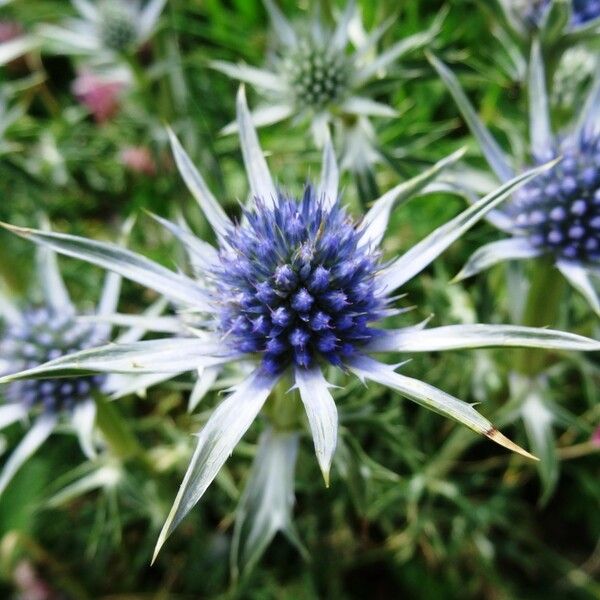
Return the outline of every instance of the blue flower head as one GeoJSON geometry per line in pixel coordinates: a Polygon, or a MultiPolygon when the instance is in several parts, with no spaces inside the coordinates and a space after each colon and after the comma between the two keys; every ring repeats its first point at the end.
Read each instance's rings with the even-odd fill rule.
{"type": "MultiPolygon", "coordinates": [[[[600,17],[600,0],[572,0],[571,11],[571,26],[578,26],[583,25],[600,17]]],[[[531,0],[523,3],[522,9],[525,22],[536,27],[541,24],[551,4],[551,0],[531,0]]]]}
{"type": "Polygon", "coordinates": [[[379,254],[367,244],[361,246],[361,231],[338,202],[326,205],[309,184],[300,202],[279,193],[275,204],[268,206],[257,198],[255,210],[245,212],[245,222],[232,229],[220,254],[220,262],[215,271],[220,298],[224,299],[219,328],[235,347],[245,352],[260,352],[267,372],[277,374],[290,364],[306,368],[311,367],[319,356],[338,367],[376,334],[369,324],[379,318],[385,302],[375,294],[374,278],[379,262],[379,254]]]}
{"type": "MultiPolygon", "coordinates": [[[[92,347],[108,342],[104,333],[100,327],[76,322],[71,310],[60,311],[48,306],[26,308],[23,312],[21,321],[8,326],[0,343],[0,350],[10,372],[33,368],[44,363],[70,353],[92,347]]],[[[106,375],[100,374],[69,379],[52,378],[15,381],[9,385],[6,393],[8,402],[23,404],[26,409],[40,409],[45,412],[56,413],[63,411],[71,411],[80,402],[88,401],[95,390],[101,390],[106,379],[106,375]]]]}
{"type": "Polygon", "coordinates": [[[545,250],[560,258],[588,263],[600,259],[600,135],[588,127],[577,136],[566,138],[546,155],[551,158],[562,156],[562,162],[518,191],[508,211],[515,220],[517,230],[528,236],[533,247],[545,250]]]}
{"type": "Polygon", "coordinates": [[[600,0],[573,0],[572,7],[572,23],[575,25],[580,25],[596,19],[600,17],[600,0]]]}
{"type": "MultiPolygon", "coordinates": [[[[593,280],[600,276],[600,77],[596,77],[586,100],[567,132],[559,135],[552,130],[549,99],[541,43],[537,39],[532,43],[528,82],[529,106],[529,144],[532,160],[540,163],[556,157],[559,161],[542,175],[524,186],[514,194],[511,202],[488,215],[490,222],[512,237],[484,245],[474,253],[456,279],[466,278],[502,261],[527,259],[543,256],[550,258],[563,275],[586,299],[594,311],[600,315],[600,299],[593,280]]],[[[479,143],[490,167],[501,181],[509,181],[523,166],[510,161],[492,134],[480,120],[461,88],[456,76],[438,59],[431,57],[431,62],[443,79],[479,143]]],[[[454,182],[460,188],[464,183],[454,182]]]]}

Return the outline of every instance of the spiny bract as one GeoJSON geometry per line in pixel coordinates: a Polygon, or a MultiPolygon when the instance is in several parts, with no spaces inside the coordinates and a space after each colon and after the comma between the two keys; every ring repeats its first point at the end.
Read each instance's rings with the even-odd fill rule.
{"type": "MultiPolygon", "coordinates": [[[[0,343],[3,359],[7,361],[9,370],[14,371],[31,368],[73,352],[96,346],[107,341],[97,333],[95,326],[77,323],[72,313],[67,312],[60,314],[50,308],[36,307],[24,311],[22,315],[22,323],[8,326],[0,343]]],[[[70,410],[80,401],[89,399],[92,390],[102,388],[106,375],[83,376],[68,380],[57,378],[23,380],[11,383],[7,392],[7,399],[11,402],[21,403],[28,408],[38,407],[48,412],[58,412],[64,410],[70,410]]]]}
{"type": "Polygon", "coordinates": [[[227,245],[220,251],[220,263],[214,275],[223,304],[219,328],[237,349],[243,352],[258,352],[263,354],[263,365],[270,373],[278,373],[291,363],[310,368],[318,356],[338,366],[377,333],[368,324],[382,316],[385,302],[376,296],[374,276],[379,264],[379,255],[367,244],[361,245],[362,234],[337,201],[327,209],[312,187],[308,186],[300,203],[280,193],[273,206],[267,206],[263,200],[257,199],[255,211],[245,211],[246,221],[232,230],[226,239],[227,245]]]}
{"type": "Polygon", "coordinates": [[[560,155],[564,157],[559,164],[518,191],[511,209],[517,226],[528,235],[532,245],[552,252],[560,257],[571,260],[575,259],[587,262],[600,259],[600,135],[587,130],[575,139],[567,138],[551,155],[556,156],[560,155]]]}

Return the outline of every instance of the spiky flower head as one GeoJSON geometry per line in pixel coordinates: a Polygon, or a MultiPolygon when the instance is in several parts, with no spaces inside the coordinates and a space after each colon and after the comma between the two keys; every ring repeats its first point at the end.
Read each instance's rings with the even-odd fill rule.
{"type": "Polygon", "coordinates": [[[43,24],[38,30],[39,35],[50,51],[67,54],[88,55],[95,64],[112,64],[120,61],[124,54],[134,52],[148,41],[155,29],[166,0],[100,0],[96,3],[89,0],[72,0],[73,7],[78,14],[77,18],[66,20],[63,25],[43,24]]]}
{"type": "MultiPolygon", "coordinates": [[[[96,326],[77,322],[71,311],[60,312],[49,306],[29,307],[23,311],[21,322],[9,325],[0,341],[0,351],[11,372],[31,368],[73,352],[96,346],[107,341],[104,333],[96,326]]],[[[106,376],[101,374],[90,376],[83,376],[68,380],[56,378],[16,381],[11,384],[7,391],[8,402],[21,402],[26,409],[40,409],[46,412],[57,413],[63,411],[71,411],[80,402],[87,401],[94,392],[102,389],[106,376]]]]}
{"type": "MultiPolygon", "coordinates": [[[[407,54],[424,46],[432,40],[439,30],[443,14],[434,20],[430,29],[400,40],[378,55],[377,48],[386,31],[395,20],[391,19],[367,35],[363,34],[355,0],[349,0],[332,29],[317,16],[309,23],[288,21],[273,0],[262,0],[270,16],[276,40],[274,52],[269,53],[265,66],[261,68],[233,64],[222,61],[212,61],[211,66],[229,76],[254,86],[265,101],[254,113],[255,122],[260,125],[269,125],[291,118],[298,122],[309,123],[314,140],[319,147],[323,146],[330,128],[334,129],[341,146],[342,166],[355,172],[365,172],[383,158],[377,146],[370,117],[393,117],[398,115],[393,108],[370,97],[366,84],[382,76],[407,54]]],[[[223,130],[227,133],[235,133],[236,127],[233,122],[223,130]]]]}
{"type": "Polygon", "coordinates": [[[344,53],[339,51],[334,48],[319,44],[316,40],[306,37],[299,42],[297,46],[288,50],[281,62],[283,76],[288,82],[293,95],[293,99],[298,107],[320,110],[333,103],[338,102],[348,93],[350,82],[350,65],[344,53]]]}
{"type": "MultiPolygon", "coordinates": [[[[469,277],[503,260],[518,260],[548,256],[564,276],[586,299],[594,311],[600,315],[600,299],[591,278],[600,275],[600,76],[596,78],[571,127],[564,134],[555,134],[552,129],[549,100],[541,42],[536,38],[532,44],[528,72],[529,120],[529,148],[533,161],[541,162],[554,158],[558,159],[557,163],[543,175],[525,186],[515,194],[511,202],[488,217],[490,222],[513,237],[485,245],[475,252],[457,278],[469,277]]],[[[479,143],[490,167],[500,180],[506,181],[514,176],[515,166],[477,115],[463,91],[456,76],[438,59],[431,57],[431,62],[443,79],[479,143]]]]}
{"type": "Polygon", "coordinates": [[[542,249],[567,260],[577,260],[585,263],[598,261],[600,257],[600,134],[590,130],[584,130],[580,136],[563,140],[554,150],[548,152],[549,157],[563,157],[559,164],[517,192],[514,200],[509,207],[518,229],[528,237],[533,247],[542,249]]]}
{"type": "Polygon", "coordinates": [[[373,338],[376,332],[368,325],[382,316],[383,301],[375,295],[375,277],[380,255],[365,244],[361,245],[361,230],[337,202],[328,204],[308,185],[300,202],[281,194],[271,207],[257,199],[255,210],[246,212],[246,221],[227,234],[225,247],[220,251],[220,263],[215,272],[219,297],[229,298],[220,314],[219,330],[234,346],[244,352],[261,353],[263,365],[269,373],[278,374],[291,364],[308,369],[320,358],[338,366],[356,353],[358,349],[373,338]]]}
{"type": "Polygon", "coordinates": [[[134,20],[135,16],[123,1],[115,0],[104,0],[98,5],[99,17],[99,34],[103,45],[112,50],[119,52],[123,51],[133,44],[137,36],[137,26],[134,20]]]}

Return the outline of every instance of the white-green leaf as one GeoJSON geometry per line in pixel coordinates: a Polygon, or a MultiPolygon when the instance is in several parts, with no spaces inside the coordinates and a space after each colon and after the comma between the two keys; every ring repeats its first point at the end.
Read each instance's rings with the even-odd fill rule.
{"type": "Polygon", "coordinates": [[[315,366],[309,369],[295,368],[295,381],[307,414],[318,462],[325,481],[326,486],[329,486],[329,480],[331,464],[337,443],[338,427],[338,415],[336,405],[329,391],[330,384],[326,381],[319,366],[315,366]]]}
{"type": "Polygon", "coordinates": [[[287,46],[294,46],[297,42],[297,36],[292,26],[277,6],[273,0],[263,0],[263,3],[270,17],[275,33],[282,43],[287,46]]]}
{"type": "Polygon", "coordinates": [[[199,369],[196,382],[195,383],[189,398],[188,405],[188,411],[192,413],[195,409],[206,394],[214,384],[222,371],[222,366],[220,365],[199,369]]]}
{"type": "Polygon", "coordinates": [[[152,33],[157,23],[161,13],[163,10],[167,0],[149,0],[141,12],[138,24],[138,28],[140,39],[140,41],[145,41],[152,33]]]}
{"type": "Polygon", "coordinates": [[[233,392],[221,402],[199,434],[197,446],[172,508],[160,533],[153,556],[153,563],[163,544],[180,522],[200,499],[257,415],[277,381],[278,377],[268,376],[259,368],[247,379],[235,388],[233,392]]]}
{"type": "Polygon", "coordinates": [[[521,174],[504,184],[499,188],[472,205],[452,220],[441,226],[382,271],[378,277],[378,284],[381,290],[390,293],[424,269],[448,247],[493,209],[520,187],[541,173],[555,165],[557,161],[552,161],[546,164],[521,174]]]}
{"type": "Polygon", "coordinates": [[[22,404],[16,403],[0,404],[0,431],[12,424],[24,418],[27,414],[27,409],[22,404]]]}
{"type": "Polygon", "coordinates": [[[55,416],[47,414],[42,414],[34,423],[13,452],[4,466],[0,475],[0,496],[4,491],[16,473],[22,466],[37,450],[45,441],[56,427],[57,420],[55,416]]]}
{"type": "Polygon", "coordinates": [[[260,436],[257,453],[237,509],[232,544],[231,561],[234,574],[237,578],[240,569],[245,575],[251,570],[277,533],[282,532],[301,552],[305,553],[292,521],[292,513],[294,502],[294,474],[297,456],[299,436],[298,432],[288,431],[281,432],[268,428],[260,436]]]}
{"type": "Polygon", "coordinates": [[[570,284],[578,291],[579,291],[589,304],[596,314],[600,316],[600,299],[589,275],[585,268],[576,264],[562,260],[557,262],[557,267],[570,284]]]}
{"type": "Polygon", "coordinates": [[[365,231],[361,239],[361,245],[368,244],[379,246],[387,229],[391,212],[394,207],[410,199],[422,190],[444,169],[460,160],[464,156],[465,150],[461,149],[438,162],[422,173],[396,186],[387,192],[376,201],[363,218],[362,226],[365,231]]]}
{"type": "Polygon", "coordinates": [[[369,98],[357,96],[352,96],[344,101],[340,107],[344,112],[353,114],[378,117],[389,118],[397,117],[398,113],[395,109],[385,104],[373,100],[369,98]]]}
{"type": "Polygon", "coordinates": [[[225,236],[227,232],[231,227],[232,223],[196,168],[171,129],[168,129],[169,137],[174,158],[179,171],[190,192],[193,195],[208,221],[216,233],[220,236],[225,236]]]}
{"type": "Polygon", "coordinates": [[[148,287],[183,305],[192,305],[206,311],[213,311],[205,292],[192,280],[180,274],[173,272],[141,255],[115,245],[66,234],[31,229],[2,224],[8,230],[24,238],[48,247],[59,253],[86,261],[119,274],[131,280],[148,287]]]}
{"type": "Polygon", "coordinates": [[[600,351],[600,342],[583,336],[563,331],[531,327],[507,325],[461,324],[421,330],[411,328],[392,330],[384,332],[365,347],[366,351],[375,352],[389,351],[402,352],[433,352],[460,349],[502,347],[524,347],[557,350],[588,351],[600,351]]]}
{"type": "Polygon", "coordinates": [[[434,32],[430,31],[425,31],[414,34],[403,39],[398,42],[378,56],[373,61],[368,63],[357,71],[354,77],[354,81],[356,85],[360,85],[368,81],[377,75],[377,73],[383,70],[401,57],[409,52],[425,45],[433,38],[434,32]]]}
{"type": "MultiPolygon", "coordinates": [[[[251,112],[251,117],[253,125],[258,128],[280,122],[288,118],[294,114],[294,106],[289,102],[284,104],[272,104],[265,106],[258,107],[251,112]]],[[[221,135],[230,135],[238,132],[239,130],[237,121],[233,121],[226,126],[221,131],[221,135]]]]}
{"type": "Polygon", "coordinates": [[[277,193],[257,136],[247,104],[244,88],[242,85],[238,91],[236,104],[237,110],[237,119],[242,153],[252,194],[256,198],[260,199],[266,206],[273,206],[276,200],[277,193]]]}
{"type": "Polygon", "coordinates": [[[508,162],[504,153],[490,132],[480,119],[467,97],[455,75],[436,57],[428,53],[428,59],[441,77],[454,99],[467,124],[478,141],[483,153],[491,167],[501,181],[506,181],[514,177],[514,171],[508,162]]]}
{"type": "Polygon", "coordinates": [[[216,265],[218,261],[218,252],[215,247],[199,238],[190,231],[172,222],[157,215],[151,214],[154,219],[169,231],[184,245],[188,252],[195,267],[200,267],[204,271],[210,269],[216,265]]]}
{"type": "Polygon", "coordinates": [[[73,309],[66,287],[59,269],[56,255],[49,247],[44,246],[37,248],[36,257],[37,275],[47,304],[59,313],[73,309]]]}
{"type": "Polygon", "coordinates": [[[458,282],[474,275],[498,263],[513,260],[520,260],[537,257],[543,252],[532,246],[526,238],[520,237],[515,237],[489,243],[481,247],[470,257],[465,265],[462,269],[456,276],[453,281],[458,282]]]}
{"type": "Polygon", "coordinates": [[[88,459],[92,459],[96,457],[97,453],[93,441],[94,428],[96,416],[96,403],[91,399],[82,402],[78,401],[73,410],[71,420],[74,429],[78,437],[81,449],[88,459]]]}
{"type": "Polygon", "coordinates": [[[318,198],[322,199],[324,207],[331,207],[337,201],[339,182],[339,170],[335,153],[330,137],[328,136],[323,149],[322,167],[319,187],[317,192],[318,198]]]}
{"type": "Polygon", "coordinates": [[[528,91],[531,146],[533,155],[542,160],[547,159],[547,153],[553,148],[553,139],[550,121],[550,111],[546,85],[546,78],[540,41],[536,39],[532,43],[529,67],[529,78],[528,91]]]}
{"type": "Polygon", "coordinates": [[[17,373],[6,375],[0,378],[0,383],[6,383],[17,380],[32,378],[61,377],[96,372],[145,374],[172,373],[181,373],[202,367],[225,363],[233,360],[237,357],[231,350],[221,345],[192,338],[172,338],[148,340],[126,344],[110,344],[69,354],[30,369],[17,373]]]}
{"type": "Polygon", "coordinates": [[[39,44],[31,37],[22,36],[0,44],[0,66],[3,66],[32,50],[39,44]]]}
{"type": "Polygon", "coordinates": [[[543,491],[541,500],[542,504],[552,495],[558,481],[559,469],[558,458],[556,452],[556,442],[553,431],[553,414],[544,401],[542,394],[545,390],[540,388],[534,381],[522,403],[520,410],[529,443],[533,451],[540,459],[538,470],[542,483],[543,491]]]}
{"type": "Polygon", "coordinates": [[[287,85],[284,79],[275,73],[267,70],[258,68],[243,64],[235,64],[219,60],[214,60],[209,62],[209,66],[218,71],[223,73],[228,76],[241,82],[248,83],[260,89],[281,94],[287,92],[287,85]]]}
{"type": "Polygon", "coordinates": [[[348,366],[359,378],[371,380],[395,390],[407,398],[437,413],[461,423],[476,432],[507,448],[528,458],[536,458],[512,442],[504,436],[484,417],[469,404],[454,397],[422,381],[404,376],[395,372],[393,367],[366,357],[359,357],[350,361],[348,366]]]}

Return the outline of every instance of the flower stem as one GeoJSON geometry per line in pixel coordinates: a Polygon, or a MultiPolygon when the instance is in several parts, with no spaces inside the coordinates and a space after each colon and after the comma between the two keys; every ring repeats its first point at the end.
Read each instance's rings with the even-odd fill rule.
{"type": "MultiPolygon", "coordinates": [[[[545,258],[538,261],[531,282],[522,320],[523,325],[533,327],[544,327],[556,325],[564,285],[564,281],[551,260],[545,258]]],[[[533,376],[540,374],[547,364],[548,352],[544,350],[518,349],[515,358],[515,369],[524,375],[533,376]]]]}
{"type": "Polygon", "coordinates": [[[96,415],[96,423],[110,449],[119,459],[126,460],[136,457],[142,456],[142,449],[137,440],[113,406],[103,397],[98,394],[95,398],[97,414],[96,415]]]}
{"type": "Polygon", "coordinates": [[[264,407],[264,413],[275,431],[292,431],[300,429],[302,425],[302,415],[301,404],[296,391],[289,391],[292,386],[290,375],[284,375],[271,394],[264,407]]]}

